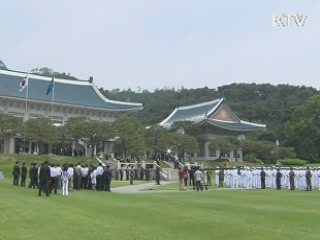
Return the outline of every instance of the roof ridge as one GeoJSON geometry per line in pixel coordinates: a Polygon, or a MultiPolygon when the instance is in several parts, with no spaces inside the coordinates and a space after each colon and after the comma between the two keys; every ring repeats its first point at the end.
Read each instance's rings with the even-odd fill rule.
{"type": "Polygon", "coordinates": [[[186,110],[190,109],[204,106],[219,102],[222,99],[217,99],[213,100],[206,102],[199,103],[191,105],[182,106],[180,107],[176,107],[177,110],[186,110]]]}
{"type": "Polygon", "coordinates": [[[244,123],[245,124],[254,126],[259,127],[266,127],[266,124],[262,124],[249,122],[248,121],[240,120],[240,123],[244,123]]]}
{"type": "MultiPolygon", "coordinates": [[[[7,70],[1,69],[0,68],[0,73],[3,74],[5,74],[13,76],[22,77],[28,74],[30,78],[38,80],[51,81],[52,77],[40,75],[41,74],[36,74],[29,72],[19,71],[15,70],[11,70],[5,69],[7,70]]],[[[55,80],[59,81],[63,81],[65,83],[70,82],[70,84],[75,83],[90,83],[89,80],[74,79],[70,79],[60,78],[55,77],[55,80]]]]}
{"type": "Polygon", "coordinates": [[[103,101],[116,104],[123,105],[131,106],[135,106],[142,110],[143,106],[143,104],[141,103],[129,102],[123,101],[111,100],[103,95],[99,90],[96,85],[92,83],[92,86],[95,91],[97,94],[103,101]]]}

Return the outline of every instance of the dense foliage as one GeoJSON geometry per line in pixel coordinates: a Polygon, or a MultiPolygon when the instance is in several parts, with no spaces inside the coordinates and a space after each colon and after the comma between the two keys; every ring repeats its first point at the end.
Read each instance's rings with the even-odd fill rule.
{"type": "MultiPolygon", "coordinates": [[[[267,124],[268,131],[252,134],[247,138],[256,142],[251,150],[256,149],[255,157],[266,161],[273,162],[277,159],[288,157],[296,157],[293,149],[286,147],[293,147],[297,152],[297,157],[315,162],[319,162],[320,153],[316,146],[320,144],[320,122],[316,116],[320,116],[317,111],[319,98],[314,96],[320,95],[316,89],[310,87],[300,86],[280,85],[276,86],[269,84],[246,84],[242,83],[223,86],[216,89],[205,88],[193,89],[157,89],[153,92],[146,90],[141,90],[136,92],[129,89],[125,90],[115,89],[110,91],[101,89],[101,92],[108,98],[116,100],[140,102],[144,104],[144,110],[131,115],[146,125],[150,125],[158,123],[165,119],[176,107],[209,101],[223,96],[233,111],[243,120],[267,124]],[[277,139],[280,144],[280,148],[275,148],[275,143],[277,139]],[[309,98],[313,102],[308,104],[307,109],[304,109],[309,98]],[[306,121],[300,121],[303,117],[306,121]]],[[[233,143],[224,144],[221,142],[212,144],[224,145],[227,152],[233,143]]],[[[186,123],[180,123],[180,125],[186,125],[186,123]]],[[[194,137],[194,130],[192,134],[188,133],[194,137]]]]}
{"type": "Polygon", "coordinates": [[[269,128],[276,130],[280,130],[276,135],[277,139],[283,137],[282,125],[289,120],[294,110],[305,104],[310,97],[318,94],[317,90],[313,88],[292,86],[288,85],[280,85],[276,86],[268,84],[232,84],[224,86],[218,88],[218,90],[209,88],[189,89],[157,89],[153,92],[147,90],[143,90],[136,92],[130,89],[124,90],[115,89],[110,91],[101,89],[102,93],[108,98],[116,100],[140,102],[144,104],[144,110],[135,114],[135,116],[147,125],[158,123],[164,119],[173,111],[175,107],[204,102],[219,98],[224,96],[232,109],[241,119],[268,124],[269,128]]]}

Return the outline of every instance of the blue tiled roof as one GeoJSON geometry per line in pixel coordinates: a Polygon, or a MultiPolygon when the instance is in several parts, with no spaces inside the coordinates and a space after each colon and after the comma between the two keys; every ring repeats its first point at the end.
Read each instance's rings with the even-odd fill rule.
{"type": "MultiPolygon", "coordinates": [[[[60,104],[83,107],[105,110],[115,111],[119,111],[142,110],[142,104],[126,102],[113,101],[104,97],[95,86],[87,81],[55,79],[54,102],[60,104]]],[[[25,94],[26,88],[23,92],[19,92],[19,85],[22,79],[27,74],[0,70],[0,96],[5,97],[25,99],[26,93],[25,94]]],[[[46,91],[51,78],[33,75],[29,75],[29,100],[32,101],[32,100],[44,102],[51,102],[52,94],[46,95],[46,91]]]]}
{"type": "Polygon", "coordinates": [[[198,123],[201,124],[207,124],[215,126],[219,128],[220,128],[232,131],[243,132],[258,131],[267,129],[266,128],[266,126],[261,124],[256,124],[242,121],[236,122],[226,122],[218,121],[208,118],[198,123]]]}
{"type": "Polygon", "coordinates": [[[167,118],[159,124],[169,129],[173,123],[181,121],[190,121],[196,124],[209,124],[214,126],[220,128],[232,131],[244,132],[264,130],[266,129],[266,125],[247,122],[241,120],[230,110],[231,113],[235,120],[236,121],[221,121],[210,118],[224,103],[224,99],[218,99],[212,101],[183,107],[179,107],[174,110],[167,118]]]}
{"type": "Polygon", "coordinates": [[[174,122],[185,121],[189,121],[193,122],[200,121],[206,118],[206,114],[208,114],[212,112],[218,105],[221,100],[222,99],[215,99],[217,100],[202,103],[188,106],[181,107],[177,107],[169,117],[159,124],[169,128],[174,122]]]}

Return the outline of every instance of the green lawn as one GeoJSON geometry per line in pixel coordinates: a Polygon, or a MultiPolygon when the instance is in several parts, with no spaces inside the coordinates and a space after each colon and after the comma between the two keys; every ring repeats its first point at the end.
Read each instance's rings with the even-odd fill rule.
{"type": "MultiPolygon", "coordinates": [[[[0,240],[17,240],[30,239],[34,240],[97,239],[115,239],[134,240],[170,239],[197,240],[201,239],[252,240],[308,240],[318,240],[320,235],[319,225],[320,213],[320,191],[306,192],[298,191],[294,192],[269,190],[235,191],[219,191],[131,194],[127,195],[103,192],[83,191],[72,191],[68,197],[62,197],[60,193],[49,197],[38,197],[36,191],[31,189],[11,186],[12,178],[7,176],[5,181],[0,182],[0,240]]],[[[8,163],[0,163],[0,169],[10,170],[8,163]]]]}

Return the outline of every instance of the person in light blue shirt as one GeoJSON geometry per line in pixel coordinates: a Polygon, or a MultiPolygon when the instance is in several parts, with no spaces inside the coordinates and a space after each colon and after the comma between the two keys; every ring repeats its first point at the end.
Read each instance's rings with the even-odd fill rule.
{"type": "Polygon", "coordinates": [[[4,180],[4,176],[1,170],[0,171],[0,181],[3,180],[4,180]]]}

